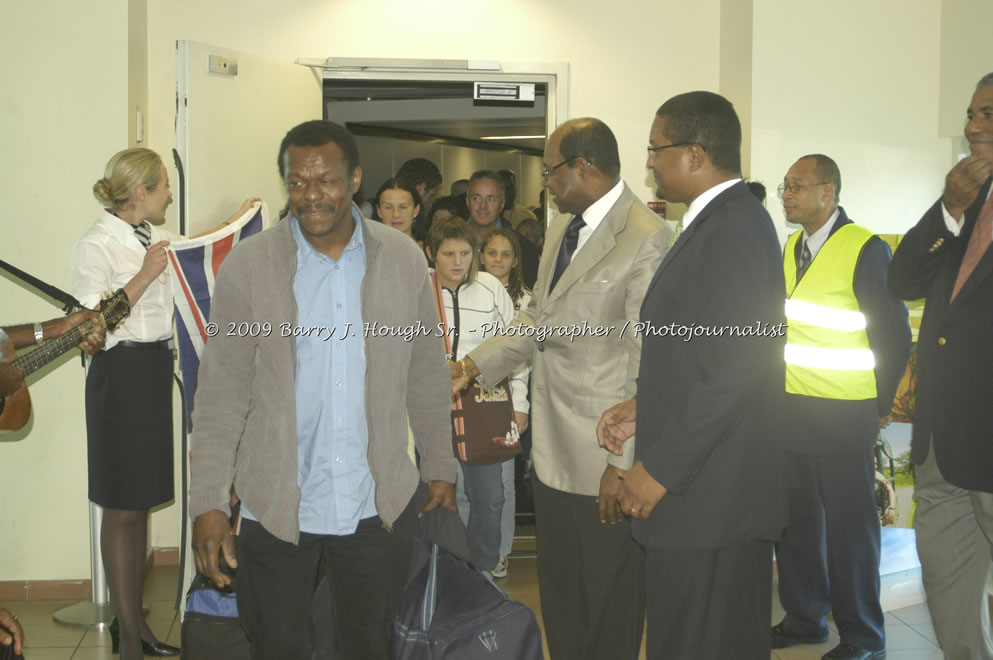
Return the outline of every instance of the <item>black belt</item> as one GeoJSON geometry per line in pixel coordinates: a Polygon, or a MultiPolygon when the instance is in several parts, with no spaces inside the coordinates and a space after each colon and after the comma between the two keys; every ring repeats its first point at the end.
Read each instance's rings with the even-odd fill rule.
{"type": "Polygon", "coordinates": [[[127,340],[118,341],[115,347],[121,347],[142,350],[172,350],[173,346],[173,341],[170,339],[151,342],[142,342],[127,340]]]}

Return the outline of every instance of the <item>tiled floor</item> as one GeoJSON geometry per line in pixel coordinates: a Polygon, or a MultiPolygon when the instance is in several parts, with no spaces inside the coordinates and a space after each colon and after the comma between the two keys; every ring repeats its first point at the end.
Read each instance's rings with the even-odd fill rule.
{"type": "MultiPolygon", "coordinates": [[[[885,613],[885,629],[887,645],[887,660],[942,660],[944,656],[937,644],[927,607],[922,603],[885,613]]],[[[839,643],[837,628],[829,618],[830,636],[828,641],[820,645],[800,646],[773,651],[770,658],[784,660],[817,660],[839,643]]],[[[773,613],[773,623],[781,621],[784,613],[774,592],[773,613]]]]}
{"type": "MultiPolygon", "coordinates": [[[[54,623],[52,616],[54,612],[73,603],[57,601],[35,601],[31,602],[0,602],[0,607],[5,607],[17,615],[25,631],[26,648],[24,654],[25,660],[107,660],[118,657],[111,652],[111,638],[106,630],[86,629],[54,623]]],[[[178,569],[174,567],[159,567],[154,569],[146,582],[145,591],[145,605],[150,609],[147,619],[153,631],[161,640],[177,646],[181,643],[178,617],[174,607],[178,575],[178,569]]]]}
{"type": "MultiPolygon", "coordinates": [[[[39,602],[0,602],[0,607],[6,607],[18,615],[25,630],[27,646],[25,660],[103,660],[115,657],[111,652],[109,635],[106,631],[88,630],[60,625],[53,622],[52,613],[68,604],[64,602],[43,601],[39,602]]],[[[924,605],[916,605],[886,613],[888,660],[940,660],[943,656],[936,643],[928,612],[924,605]]],[[[176,590],[177,568],[160,567],[153,570],[146,584],[145,603],[150,609],[148,620],[154,632],[164,641],[178,646],[180,641],[179,621],[173,606],[176,590]]],[[[512,557],[508,577],[498,582],[512,598],[530,606],[541,620],[535,561],[532,557],[512,557]]],[[[819,660],[824,653],[838,643],[837,631],[832,623],[830,640],[823,645],[798,647],[771,652],[770,660],[819,660]]],[[[777,601],[773,605],[773,623],[779,622],[783,613],[777,601]]]]}

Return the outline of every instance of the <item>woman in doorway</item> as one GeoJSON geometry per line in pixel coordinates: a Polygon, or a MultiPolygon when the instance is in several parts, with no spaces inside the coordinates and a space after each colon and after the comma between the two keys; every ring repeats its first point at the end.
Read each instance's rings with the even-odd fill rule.
{"type": "MultiPolygon", "coordinates": [[[[531,298],[531,292],[525,287],[520,262],[520,245],[514,232],[510,229],[501,227],[490,233],[484,241],[481,251],[481,264],[484,270],[498,279],[504,286],[514,303],[515,314],[527,306],[531,298]]],[[[516,517],[515,469],[516,458],[502,463],[502,478],[504,490],[504,504],[501,519],[501,535],[500,558],[496,568],[492,572],[494,578],[504,578],[508,573],[508,558],[512,548],[516,517]]],[[[525,379],[530,375],[530,366],[525,371],[525,379]]]]}
{"type": "MultiPolygon", "coordinates": [[[[490,274],[478,271],[475,234],[464,220],[454,216],[435,221],[429,231],[427,251],[435,264],[433,273],[441,287],[445,323],[450,332],[452,360],[459,360],[495,333],[497,329],[508,326],[514,318],[513,302],[501,283],[490,274]]],[[[458,480],[466,493],[469,512],[460,511],[467,520],[469,539],[474,559],[480,568],[492,572],[500,562],[501,521],[504,499],[501,464],[477,466],[461,462],[458,480]]],[[[529,410],[526,397],[526,369],[515,373],[511,380],[511,397],[515,421],[520,432],[527,426],[529,410]]]]}
{"type": "MultiPolygon", "coordinates": [[[[72,249],[72,292],[85,306],[96,307],[103,293],[123,288],[133,309],[128,319],[107,336],[105,349],[94,355],[87,371],[86,388],[89,499],[104,508],[100,543],[112,602],[118,616],[111,624],[113,650],[128,660],[139,660],[145,655],[163,656],[178,655],[181,650],[157,640],[142,614],[142,603],[149,509],[173,500],[172,357],[171,343],[173,310],[171,283],[166,268],[168,242],[186,238],[149,224],[148,220],[160,221],[172,199],[167,172],[159,156],[151,150],[136,147],[114,154],[92,191],[105,210],[72,249]]],[[[247,199],[241,210],[212,232],[235,220],[257,199],[247,199]]]]}
{"type": "Polygon", "coordinates": [[[420,212],[420,197],[416,189],[408,183],[392,177],[384,182],[377,193],[375,199],[375,204],[378,215],[383,223],[396,229],[417,242],[423,250],[423,241],[414,235],[414,222],[420,212]]]}

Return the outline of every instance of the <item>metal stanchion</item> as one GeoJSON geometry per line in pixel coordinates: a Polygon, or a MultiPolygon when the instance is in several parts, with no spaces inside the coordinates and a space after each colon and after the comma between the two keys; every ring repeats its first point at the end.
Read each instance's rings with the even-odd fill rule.
{"type": "Polygon", "coordinates": [[[91,577],[92,588],[90,601],[82,601],[55,611],[53,615],[54,621],[61,624],[88,628],[93,627],[103,628],[108,624],[115,613],[110,601],[100,544],[100,535],[103,513],[102,508],[90,501],[89,506],[90,534],[91,577]]]}

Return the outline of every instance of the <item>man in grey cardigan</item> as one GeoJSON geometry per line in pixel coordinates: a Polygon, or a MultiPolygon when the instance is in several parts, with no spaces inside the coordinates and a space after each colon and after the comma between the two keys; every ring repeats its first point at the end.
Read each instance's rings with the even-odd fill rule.
{"type": "Polygon", "coordinates": [[[310,605],[320,566],[326,567],[334,605],[333,635],[342,658],[386,657],[391,623],[398,608],[409,561],[412,529],[419,514],[443,505],[454,510],[455,461],[451,448],[449,384],[426,263],[415,243],[394,229],[363,219],[351,200],[361,181],[357,149],[347,129],[329,122],[311,121],[292,128],[282,142],[277,163],[288,190],[290,215],[283,223],[241,243],[225,261],[217,277],[210,319],[217,333],[206,343],[196,396],[190,510],[195,520],[193,544],[198,570],[222,586],[231,581],[220,569],[221,560],[238,569],[238,612],[256,658],[311,658],[310,605]],[[243,504],[237,554],[228,520],[232,488],[243,504]],[[418,468],[408,455],[408,416],[420,460],[418,468]]]}

